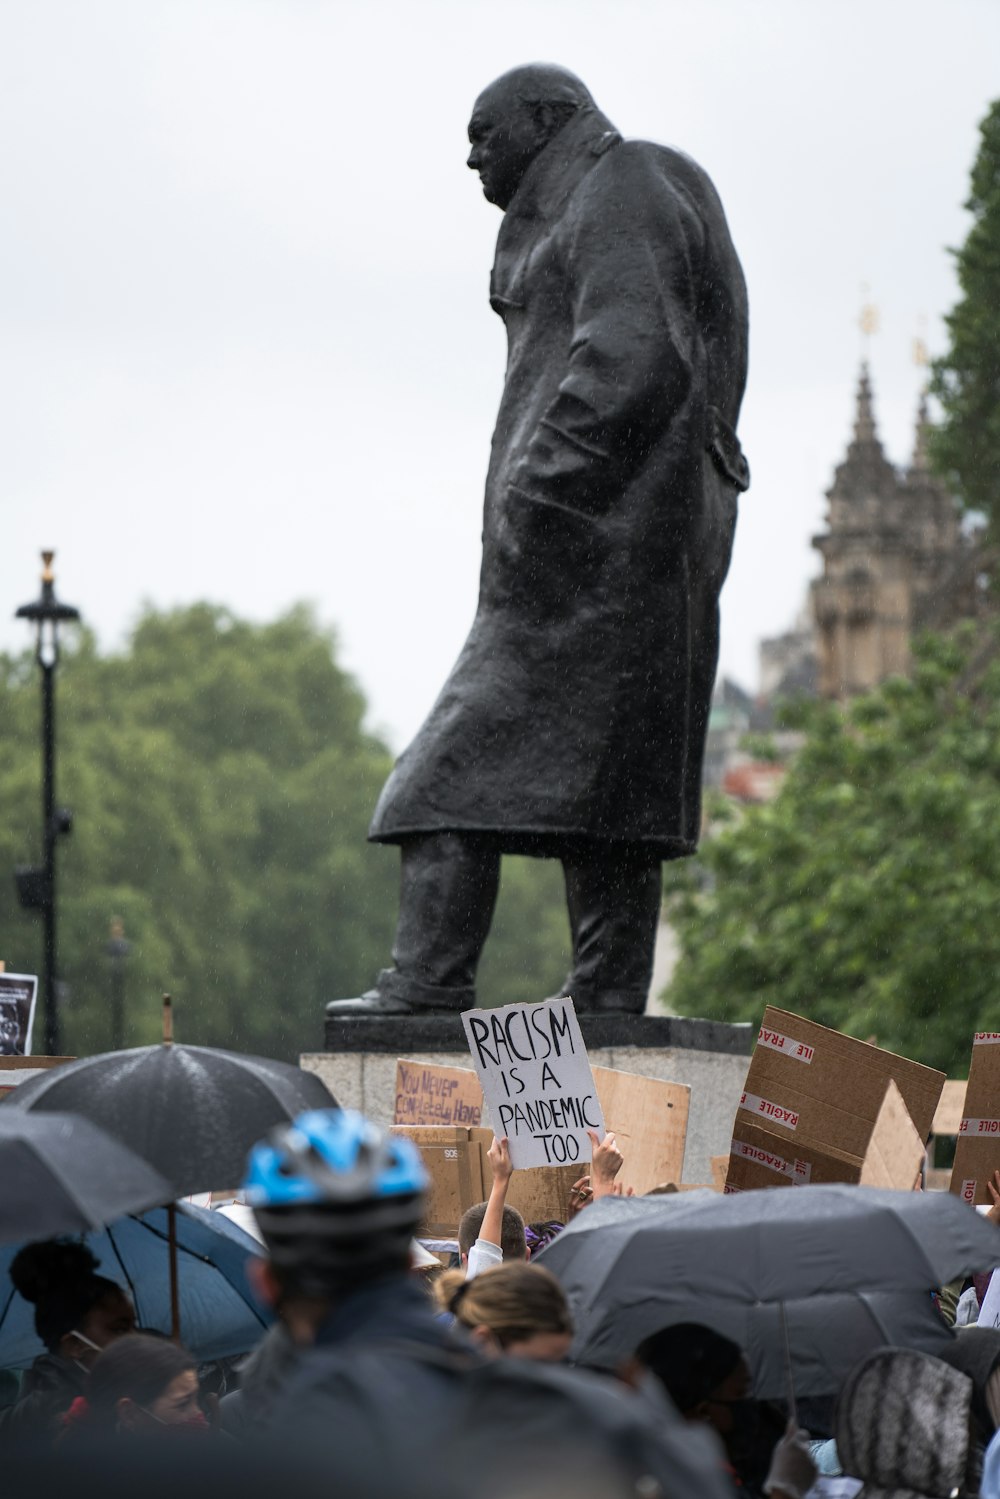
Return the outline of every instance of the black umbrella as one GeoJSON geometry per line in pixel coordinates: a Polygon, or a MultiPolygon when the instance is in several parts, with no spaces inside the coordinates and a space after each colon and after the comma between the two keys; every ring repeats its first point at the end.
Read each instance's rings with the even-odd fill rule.
{"type": "MultiPolygon", "coordinates": [[[[170,1000],[164,997],[164,1042],[160,1045],[101,1054],[62,1065],[16,1088],[1,1105],[0,1109],[77,1112],[127,1144],[167,1178],[170,1198],[209,1190],[231,1188],[242,1182],[248,1149],[274,1126],[307,1109],[336,1107],[336,1102],[317,1075],[278,1061],[210,1048],[173,1044],[170,1000]]],[[[172,1334],[179,1336],[179,1302],[175,1209],[168,1205],[172,1334]]]]}
{"type": "Polygon", "coordinates": [[[68,1113],[25,1114],[14,1110],[0,1110],[0,1242],[7,1243],[92,1231],[121,1216],[165,1203],[172,1195],[169,1183],[150,1165],[90,1121],[68,1113]]]}
{"type": "Polygon", "coordinates": [[[238,1186],[243,1179],[248,1149],[276,1125],[307,1109],[336,1107],[335,1101],[319,1077],[287,1063],[209,1048],[170,1043],[96,1055],[54,1068],[11,1091],[0,1110],[75,1112],[94,1122],[157,1168],[170,1184],[169,1198],[238,1186]]]}
{"type": "Polygon", "coordinates": [[[555,1273],[569,1296],[577,1324],[576,1357],[582,1362],[611,1365],[634,1350],[644,1336],[672,1322],[703,1322],[737,1341],[748,1352],[759,1395],[783,1396],[787,1388],[782,1310],[787,1326],[796,1390],[801,1395],[831,1394],[854,1361],[870,1348],[891,1341],[935,1352],[945,1335],[931,1302],[930,1291],[958,1276],[1000,1263],[998,1231],[950,1194],[893,1192],[850,1186],[810,1186],[722,1195],[708,1192],[650,1198],[607,1199],[589,1207],[540,1254],[540,1262],[555,1273]]]}

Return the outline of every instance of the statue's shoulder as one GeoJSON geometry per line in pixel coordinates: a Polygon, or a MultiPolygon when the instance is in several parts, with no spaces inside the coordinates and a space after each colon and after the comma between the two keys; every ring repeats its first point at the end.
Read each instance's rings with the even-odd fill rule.
{"type": "Polygon", "coordinates": [[[722,211],[721,200],[712,180],[703,167],[690,156],[678,148],[642,140],[623,140],[619,150],[613,154],[621,157],[623,166],[633,163],[654,176],[683,201],[701,218],[706,214],[713,217],[722,211]]]}
{"type": "Polygon", "coordinates": [[[614,148],[601,155],[583,188],[602,196],[618,194],[624,202],[635,196],[642,198],[651,194],[683,218],[691,214],[700,219],[703,210],[718,200],[709,176],[691,157],[674,148],[639,139],[622,139],[614,148]]]}

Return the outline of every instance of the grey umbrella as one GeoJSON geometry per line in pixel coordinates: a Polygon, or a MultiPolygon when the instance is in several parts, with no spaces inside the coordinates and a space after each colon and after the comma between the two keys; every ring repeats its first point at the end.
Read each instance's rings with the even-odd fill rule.
{"type": "Polygon", "coordinates": [[[66,1113],[26,1114],[13,1110],[0,1110],[0,1242],[5,1243],[92,1231],[121,1216],[165,1203],[172,1196],[169,1183],[152,1167],[119,1142],[85,1119],[66,1113]]]}
{"type": "Polygon", "coordinates": [[[869,1349],[888,1342],[935,1351],[950,1339],[933,1306],[930,1292],[958,1276],[1000,1263],[1000,1234],[952,1195],[881,1191],[851,1186],[811,1186],[723,1195],[704,1191],[670,1197],[605,1200],[589,1207],[538,1256],[566,1288],[577,1323],[576,1357],[581,1361],[609,1366],[632,1351],[644,1336],[672,1322],[700,1321],[733,1338],[747,1351],[759,1395],[784,1396],[787,1387],[781,1308],[787,1323],[796,1392],[802,1396],[832,1394],[854,1361],[869,1349]]]}

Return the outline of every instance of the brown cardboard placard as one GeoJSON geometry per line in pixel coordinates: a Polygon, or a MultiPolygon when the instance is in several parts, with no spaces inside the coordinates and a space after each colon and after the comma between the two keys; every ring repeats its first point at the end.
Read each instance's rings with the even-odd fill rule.
{"type": "Polygon", "coordinates": [[[784,1106],[786,1093],[794,1093],[800,1100],[797,1134],[850,1151],[848,1143],[828,1137],[826,1119],[814,1127],[813,1116],[816,1107],[837,1107],[842,1113],[854,1114],[874,1124],[890,1077],[896,1082],[914,1124],[923,1140],[931,1133],[935,1113],[946,1078],[942,1073],[789,1012],[767,1006],[748,1073],[746,1092],[784,1106]]]}
{"type": "Polygon", "coordinates": [[[859,1183],[864,1186],[912,1190],[920,1173],[925,1153],[924,1142],[914,1126],[900,1092],[894,1081],[890,1079],[862,1164],[859,1183]]]}
{"type": "Polygon", "coordinates": [[[446,1126],[477,1127],[481,1123],[483,1104],[482,1088],[473,1069],[429,1064],[400,1057],[396,1065],[394,1124],[422,1126],[446,1126]]]}
{"type": "Polygon", "coordinates": [[[780,1139],[765,1126],[752,1123],[742,1129],[738,1140],[734,1138],[726,1191],[840,1183],[912,1189],[923,1161],[923,1143],[914,1126],[896,1084],[890,1079],[864,1154],[860,1156],[830,1146],[822,1147],[803,1141],[780,1139]]]}
{"type": "Polygon", "coordinates": [[[730,1164],[730,1154],[711,1156],[710,1161],[712,1180],[714,1190],[721,1192],[724,1188],[730,1164]]]}
{"type": "Polygon", "coordinates": [[[986,1184],[1000,1164],[1000,1033],[978,1032],[974,1035],[963,1117],[959,1128],[950,1190],[973,1205],[993,1204],[986,1184]]]}
{"type": "Polygon", "coordinates": [[[905,1173],[912,1127],[923,1142],[929,1133],[945,1079],[943,1074],[785,1011],[767,1007],[733,1127],[733,1150],[726,1190],[820,1181],[860,1181],[877,1125],[880,1129],[868,1173],[905,1173]],[[905,1128],[894,1102],[885,1120],[881,1116],[890,1081],[897,1088],[908,1118],[905,1128]],[[882,1151],[894,1151],[897,1138],[907,1143],[899,1147],[902,1160],[885,1161],[882,1151]]]}
{"type": "Polygon", "coordinates": [[[950,1079],[945,1082],[940,1100],[934,1116],[932,1130],[933,1135],[956,1136],[960,1133],[961,1121],[965,1114],[966,1095],[968,1085],[965,1079],[950,1079]]]}
{"type": "Polygon", "coordinates": [[[458,1126],[392,1126],[392,1133],[405,1135],[419,1148],[430,1177],[429,1200],[421,1231],[431,1237],[453,1237],[463,1214],[470,1207],[484,1199],[482,1154],[478,1140],[473,1140],[469,1129],[458,1126]]]}
{"type": "MultiPolygon", "coordinates": [[[[519,1212],[526,1222],[566,1222],[570,1190],[576,1180],[589,1171],[589,1162],[555,1166],[537,1167],[514,1171],[508,1187],[506,1204],[519,1212]]],[[[480,1128],[470,1131],[471,1138],[480,1145],[483,1198],[488,1197],[492,1184],[492,1170],[486,1155],[494,1137],[490,1129],[480,1128]]]]}
{"type": "MultiPolygon", "coordinates": [[[[593,1073],[607,1129],[613,1132],[624,1159],[619,1178],[625,1186],[631,1186],[637,1196],[666,1181],[681,1181],[690,1104],[690,1086],[604,1067],[594,1066],[593,1073]]],[[[584,1174],[589,1167],[585,1162],[577,1174],[584,1174]]]]}

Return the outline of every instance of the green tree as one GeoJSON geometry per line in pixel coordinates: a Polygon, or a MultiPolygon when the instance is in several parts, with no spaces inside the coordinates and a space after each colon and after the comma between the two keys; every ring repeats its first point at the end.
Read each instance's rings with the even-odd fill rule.
{"type": "Polygon", "coordinates": [[[932,388],[943,409],[943,422],[931,436],[931,455],[943,478],[969,509],[986,515],[995,539],[1000,532],[1000,284],[1000,101],[994,104],[981,124],[981,145],[972,171],[970,196],[966,205],[974,219],[967,237],[956,257],[961,298],[947,319],[951,348],[934,366],[932,388]]]}
{"type": "MultiPolygon", "coordinates": [[[[106,947],[111,917],[120,915],[133,948],[128,961],[129,1042],[137,1045],[157,1038],[160,992],[176,996],[179,1038],[286,1057],[322,1047],[323,1003],[359,992],[387,960],[397,908],[398,853],[366,843],[367,823],[392,759],[385,745],[364,729],[364,695],[336,661],[336,642],[303,607],[266,626],[246,623],[220,608],[200,605],[166,614],[146,612],[124,651],[102,657],[86,631],[64,655],[58,684],[59,801],[75,811],[74,832],[60,845],[60,971],[71,993],[64,1011],[64,1045],[79,1055],[111,1044],[106,947]]],[[[552,869],[530,861],[509,861],[483,979],[483,997],[492,1003],[550,992],[566,967],[562,900],[552,869]]],[[[38,675],[28,652],[0,662],[0,871],[39,857],[38,675]]],[[[18,908],[12,879],[0,877],[0,954],[12,969],[38,971],[41,923],[18,908]]]]}
{"type": "Polygon", "coordinates": [[[668,906],[679,935],[682,958],[666,997],[679,1012],[755,1022],[769,1002],[859,1036],[877,1035],[881,1044],[947,1070],[964,1069],[974,1028],[997,1028],[996,974],[1000,963],[1000,649],[997,634],[965,627],[950,639],[927,640],[918,647],[912,680],[895,679],[846,708],[814,703],[798,709],[807,738],[774,802],[735,815],[704,843],[698,860],[669,869],[668,906]]]}

